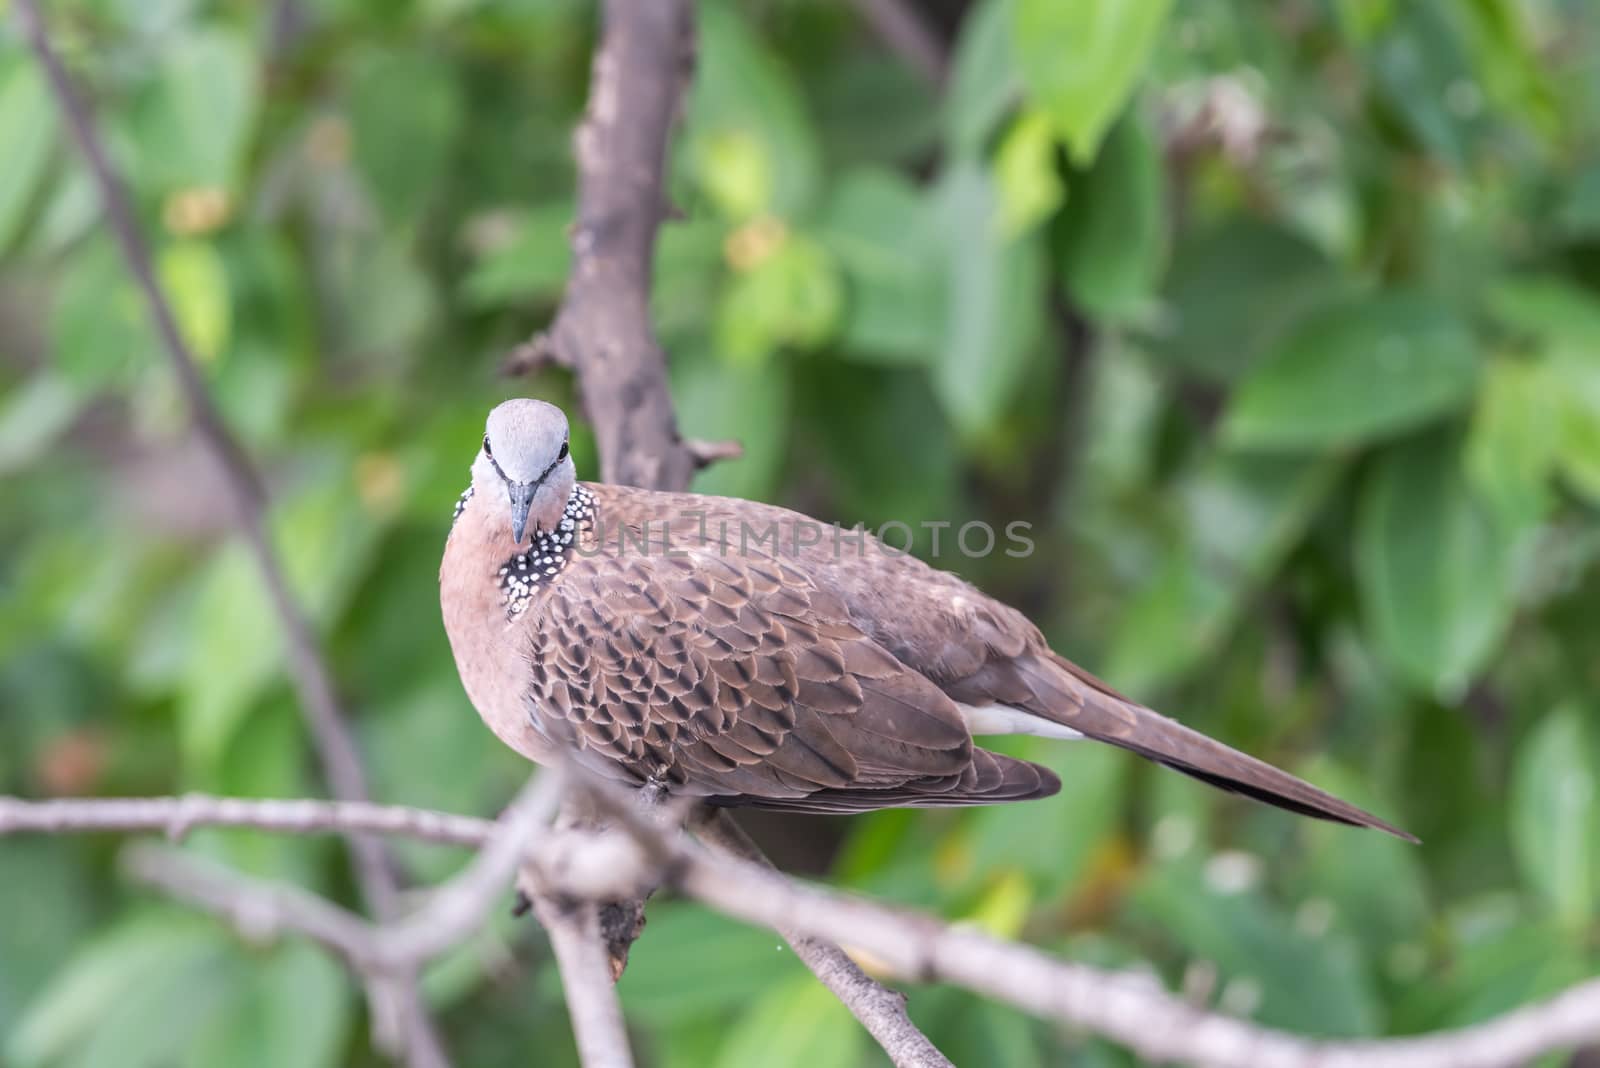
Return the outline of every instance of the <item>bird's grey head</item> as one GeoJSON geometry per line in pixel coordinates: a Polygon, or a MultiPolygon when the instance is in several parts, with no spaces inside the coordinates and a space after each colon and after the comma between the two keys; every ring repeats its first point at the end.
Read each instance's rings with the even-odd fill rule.
{"type": "Polygon", "coordinates": [[[520,544],[528,531],[555,530],[575,485],[576,473],[570,454],[568,421],[560,408],[541,400],[512,399],[498,405],[489,413],[482,445],[472,467],[474,495],[483,494],[485,502],[506,502],[508,523],[515,541],[520,544]]]}

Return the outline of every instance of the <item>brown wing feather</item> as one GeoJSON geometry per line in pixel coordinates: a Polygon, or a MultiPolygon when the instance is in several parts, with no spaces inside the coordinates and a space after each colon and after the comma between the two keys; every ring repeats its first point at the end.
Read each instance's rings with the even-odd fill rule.
{"type": "MultiPolygon", "coordinates": [[[[676,734],[678,756],[694,768],[696,782],[723,803],[750,803],[817,811],[853,811],[890,805],[968,804],[1049,794],[1058,786],[1047,770],[973,749],[952,702],[1012,705],[1232,791],[1307,815],[1409,835],[1356,807],[1137,704],[1053,652],[1028,618],[954,577],[872,540],[802,544],[798,525],[815,521],[780,508],[698,495],[657,494],[592,485],[605,507],[671,523],[673,543],[703,548],[689,574],[675,578],[676,603],[653,592],[628,603],[682,626],[698,612],[707,668],[718,683],[717,716],[702,716],[676,734]],[[774,552],[752,552],[746,531],[776,532],[774,552]],[[852,769],[828,743],[833,742],[855,763],[852,769]],[[797,711],[786,725],[782,713],[792,704],[797,711]]],[[[642,759],[633,734],[624,728],[611,749],[628,746],[624,761],[642,759]]],[[[626,705],[615,724],[632,725],[641,713],[626,705]]],[[[648,648],[649,636],[637,635],[628,650],[637,657],[648,648]]],[[[605,634],[605,625],[594,619],[588,629],[605,634]]],[[[596,728],[608,740],[613,727],[596,728]]]]}
{"type": "Polygon", "coordinates": [[[682,555],[601,553],[573,561],[541,602],[541,622],[530,649],[529,696],[537,725],[548,733],[571,732],[585,761],[638,780],[654,777],[685,794],[742,799],[743,803],[797,800],[826,791],[958,789],[973,767],[971,742],[956,707],[936,686],[892,657],[851,622],[835,596],[812,585],[804,571],[769,560],[731,557],[688,547],[682,555]]]}

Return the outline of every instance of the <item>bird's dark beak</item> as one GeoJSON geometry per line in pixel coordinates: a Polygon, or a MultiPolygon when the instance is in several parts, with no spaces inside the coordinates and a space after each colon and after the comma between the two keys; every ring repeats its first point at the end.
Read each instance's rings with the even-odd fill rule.
{"type": "Polygon", "coordinates": [[[507,485],[511,507],[514,542],[519,545],[523,541],[532,500],[538,488],[539,482],[518,483],[508,481],[507,485]]]}

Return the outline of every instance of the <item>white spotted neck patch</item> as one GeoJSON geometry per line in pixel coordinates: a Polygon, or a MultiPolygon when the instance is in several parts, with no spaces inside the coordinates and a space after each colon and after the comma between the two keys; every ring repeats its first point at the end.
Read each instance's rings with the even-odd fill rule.
{"type": "Polygon", "coordinates": [[[569,498],[561,519],[554,530],[536,532],[530,548],[507,559],[498,569],[497,578],[508,619],[515,619],[525,610],[535,591],[553,580],[570,561],[577,536],[593,525],[595,514],[595,497],[587,488],[577,485],[569,498]]]}
{"type": "Polygon", "coordinates": [[[452,518],[452,526],[460,518],[468,503],[473,496],[474,490],[473,486],[469,484],[465,491],[459,496],[454,506],[454,510],[452,518]]]}

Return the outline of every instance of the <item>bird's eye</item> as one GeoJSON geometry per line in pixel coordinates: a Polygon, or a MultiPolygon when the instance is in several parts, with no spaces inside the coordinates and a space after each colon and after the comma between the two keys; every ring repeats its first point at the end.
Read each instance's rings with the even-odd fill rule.
{"type": "Polygon", "coordinates": [[[489,435],[485,434],[482,444],[483,451],[486,456],[492,457],[492,453],[489,435]]]}
{"type": "Polygon", "coordinates": [[[558,455],[558,462],[565,459],[569,453],[569,448],[568,444],[565,440],[561,446],[558,455]]]}

